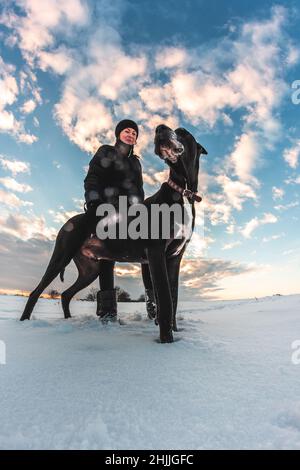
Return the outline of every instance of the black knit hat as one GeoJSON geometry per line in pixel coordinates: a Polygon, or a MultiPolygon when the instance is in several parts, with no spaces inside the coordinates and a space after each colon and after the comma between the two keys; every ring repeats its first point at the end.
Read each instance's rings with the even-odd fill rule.
{"type": "Polygon", "coordinates": [[[115,129],[115,135],[117,139],[123,130],[127,128],[131,128],[135,130],[137,134],[137,138],[139,133],[139,132],[137,124],[132,120],[128,119],[123,119],[125,120],[121,120],[117,125],[115,129]]]}

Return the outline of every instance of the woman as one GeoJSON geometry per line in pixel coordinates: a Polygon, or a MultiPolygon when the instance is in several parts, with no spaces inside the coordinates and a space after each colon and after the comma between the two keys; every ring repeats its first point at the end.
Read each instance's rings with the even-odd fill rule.
{"type": "MultiPolygon", "coordinates": [[[[86,206],[88,213],[95,213],[99,204],[104,203],[110,203],[117,207],[119,196],[127,196],[129,204],[143,201],[144,197],[142,173],[142,169],[138,156],[134,154],[134,146],[137,140],[139,132],[137,124],[133,121],[129,119],[124,119],[118,123],[115,129],[116,142],[114,146],[108,145],[104,145],[100,147],[89,164],[89,169],[84,182],[86,206]]],[[[97,294],[97,315],[104,321],[117,319],[117,304],[116,291],[114,288],[114,269],[115,261],[101,260],[100,264],[99,279],[100,289],[97,294]]]]}

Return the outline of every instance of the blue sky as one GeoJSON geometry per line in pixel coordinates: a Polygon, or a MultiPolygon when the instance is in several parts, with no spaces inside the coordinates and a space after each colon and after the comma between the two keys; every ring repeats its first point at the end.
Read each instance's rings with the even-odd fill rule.
{"type": "MultiPolygon", "coordinates": [[[[1,263],[0,287],[3,291],[30,290],[36,285],[47,264],[57,231],[70,216],[83,210],[83,181],[90,158],[102,143],[114,143],[114,126],[123,117],[135,119],[141,128],[136,150],[142,157],[146,195],[154,193],[167,175],[166,167],[153,153],[153,135],[156,125],[163,122],[174,128],[180,125],[187,128],[208,149],[209,155],[202,159],[198,190],[205,196],[198,206],[196,230],[182,264],[181,281],[181,298],[237,298],[299,292],[299,228],[300,158],[299,105],[292,103],[292,83],[300,78],[299,13],[297,2],[245,1],[184,1],[148,2],[138,1],[46,0],[41,3],[36,0],[1,1],[0,28],[0,256],[1,263]]],[[[129,290],[134,298],[142,292],[139,266],[118,264],[116,283],[129,290]]],[[[75,268],[69,266],[66,284],[76,277],[75,268]]],[[[52,285],[62,291],[63,285],[57,280],[52,285]]]]}

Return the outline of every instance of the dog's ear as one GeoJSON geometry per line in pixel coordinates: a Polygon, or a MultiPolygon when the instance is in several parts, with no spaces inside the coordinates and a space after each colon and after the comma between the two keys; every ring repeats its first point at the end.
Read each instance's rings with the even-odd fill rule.
{"type": "Polygon", "coordinates": [[[205,155],[209,154],[208,153],[204,147],[200,144],[197,141],[197,148],[199,157],[201,154],[205,155]]]}

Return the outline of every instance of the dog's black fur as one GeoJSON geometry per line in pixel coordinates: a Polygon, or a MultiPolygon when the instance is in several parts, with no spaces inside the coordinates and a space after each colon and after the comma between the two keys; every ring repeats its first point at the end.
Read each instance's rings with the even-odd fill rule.
{"type": "MultiPolygon", "coordinates": [[[[74,284],[61,294],[62,302],[65,318],[70,318],[69,303],[73,296],[80,290],[86,287],[96,279],[99,273],[99,263],[94,259],[108,259],[121,262],[142,262],[143,279],[151,279],[155,294],[157,306],[157,320],[160,330],[160,342],[165,343],[173,342],[173,335],[172,330],[177,331],[176,316],[178,293],[178,282],[181,260],[189,240],[188,238],[154,239],[101,240],[95,237],[89,237],[95,230],[97,221],[93,215],[89,213],[77,215],[68,220],[59,231],[53,253],[46,271],[40,283],[30,295],[20,320],[30,319],[32,311],[39,297],[46,287],[60,274],[62,281],[65,268],[73,258],[78,270],[78,278],[74,284]]],[[[161,157],[161,145],[171,148],[178,154],[177,161],[172,163],[171,160],[165,159],[170,168],[170,178],[178,185],[196,193],[198,184],[199,158],[201,154],[207,154],[206,150],[201,146],[187,130],[179,128],[174,132],[165,125],[161,125],[156,128],[155,141],[155,153],[161,157]]],[[[152,196],[146,199],[144,203],[148,209],[149,219],[148,227],[151,227],[151,204],[166,204],[170,206],[175,202],[180,203],[183,209],[183,197],[166,183],[163,183],[160,189],[152,196]]],[[[192,218],[192,231],[194,227],[195,215],[194,201],[190,200],[192,218]]],[[[171,233],[175,233],[171,220],[171,233]]]]}

